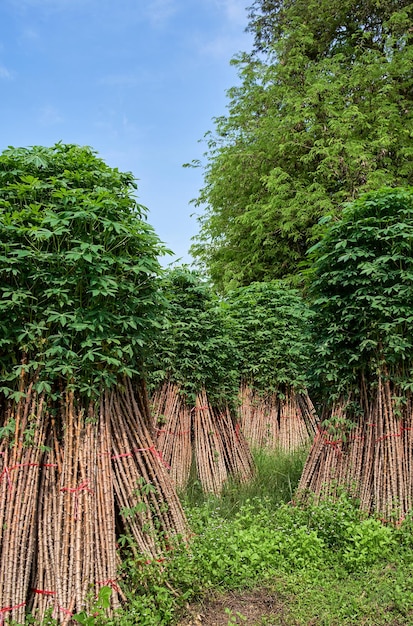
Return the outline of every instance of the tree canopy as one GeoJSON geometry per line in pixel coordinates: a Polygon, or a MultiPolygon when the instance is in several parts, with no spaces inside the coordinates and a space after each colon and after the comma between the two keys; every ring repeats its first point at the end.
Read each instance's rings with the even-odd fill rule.
{"type": "Polygon", "coordinates": [[[19,377],[23,369],[33,375],[37,391],[54,392],[58,384],[70,385],[89,397],[114,384],[121,376],[141,375],[143,351],[157,324],[159,301],[156,279],[161,270],[157,258],[164,251],[158,238],[146,221],[146,209],[138,204],[134,195],[136,184],[132,175],[110,168],[90,148],[58,143],[54,147],[9,148],[0,155],[0,364],[3,393],[17,394],[19,377]]]}
{"type": "Polygon", "coordinates": [[[204,210],[200,217],[200,230],[192,247],[192,254],[208,271],[215,285],[222,290],[256,281],[296,276],[309,248],[320,236],[319,219],[326,214],[340,214],[342,204],[357,198],[361,193],[387,186],[409,185],[413,182],[411,166],[413,122],[412,109],[413,91],[412,3],[401,0],[357,3],[353,0],[338,1],[258,0],[251,7],[249,28],[255,35],[254,50],[249,54],[242,54],[233,60],[239,72],[240,84],[229,90],[228,114],[216,119],[214,133],[208,133],[204,185],[195,203],[204,210]]]}

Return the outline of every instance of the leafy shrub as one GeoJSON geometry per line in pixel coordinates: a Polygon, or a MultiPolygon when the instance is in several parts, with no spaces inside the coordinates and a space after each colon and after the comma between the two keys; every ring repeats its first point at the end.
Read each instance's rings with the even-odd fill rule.
{"type": "Polygon", "coordinates": [[[233,402],[236,394],[236,359],[234,342],[230,335],[225,316],[213,291],[197,272],[182,267],[168,271],[162,282],[161,291],[166,301],[167,305],[163,326],[153,348],[151,360],[148,364],[150,385],[155,388],[167,379],[177,384],[191,403],[203,387],[207,389],[210,400],[218,404],[222,403],[233,402]]]}
{"type": "Polygon", "coordinates": [[[157,258],[164,250],[153,230],[145,220],[146,209],[137,203],[134,195],[136,184],[132,175],[110,168],[89,148],[59,144],[52,147],[9,148],[0,155],[0,365],[4,394],[16,393],[24,355],[24,371],[37,375],[36,386],[38,391],[55,391],[59,383],[75,386],[78,392],[90,397],[99,394],[101,388],[113,385],[119,376],[141,375],[144,349],[156,326],[160,301],[155,278],[161,272],[157,258]]]}
{"type": "Polygon", "coordinates": [[[299,392],[307,387],[307,373],[311,351],[310,336],[310,324],[311,312],[298,291],[289,287],[281,281],[271,281],[263,283],[255,283],[229,292],[223,303],[231,322],[232,332],[237,348],[240,377],[263,392],[285,391],[285,386],[292,386],[299,392]]]}
{"type": "MultiPolygon", "coordinates": [[[[275,509],[270,500],[257,498],[243,504],[229,519],[223,516],[220,500],[212,499],[199,506],[186,510],[194,535],[188,547],[178,541],[162,562],[131,558],[123,564],[123,576],[128,597],[128,605],[113,619],[113,624],[128,626],[136,624],[165,626],[177,622],[187,603],[200,598],[209,591],[240,589],[262,584],[276,585],[279,580],[285,594],[287,584],[300,602],[300,611],[309,614],[312,602],[322,603],[321,589],[325,586],[330,604],[322,608],[327,621],[319,623],[330,623],[329,611],[333,610],[337,623],[360,624],[360,616],[370,611],[374,617],[367,624],[385,623],[373,621],[377,611],[374,597],[368,601],[359,598],[360,589],[366,577],[376,585],[379,602],[384,600],[400,614],[407,615],[412,607],[413,588],[405,574],[411,569],[411,561],[402,569],[392,564],[394,559],[404,559],[401,538],[404,530],[385,526],[378,520],[372,518],[364,519],[353,500],[342,494],[338,501],[335,517],[333,502],[310,503],[305,508],[284,504],[275,509]],[[314,599],[305,598],[307,589],[312,589],[314,599]]],[[[96,626],[102,624],[97,616],[96,626]]]]}
{"type": "Polygon", "coordinates": [[[388,558],[395,543],[392,529],[383,525],[380,521],[370,518],[357,523],[353,522],[346,525],[346,537],[347,541],[342,553],[343,561],[347,569],[352,570],[356,570],[369,567],[377,562],[388,558]]]}
{"type": "Polygon", "coordinates": [[[310,256],[313,262],[313,276],[309,291],[315,316],[313,324],[316,352],[314,379],[334,388],[340,393],[357,383],[361,374],[377,379],[377,369],[384,361],[392,377],[402,379],[406,385],[411,385],[412,373],[411,357],[413,346],[413,248],[413,188],[384,188],[378,191],[366,194],[347,206],[340,221],[329,223],[324,238],[311,249],[310,256]]]}

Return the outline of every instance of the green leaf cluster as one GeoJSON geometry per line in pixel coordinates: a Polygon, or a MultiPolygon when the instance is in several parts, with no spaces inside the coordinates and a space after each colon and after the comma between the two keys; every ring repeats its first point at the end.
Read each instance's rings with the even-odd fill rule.
{"type": "Polygon", "coordinates": [[[314,312],[313,328],[316,354],[314,378],[340,392],[354,388],[362,375],[367,381],[376,380],[378,371],[386,373],[394,380],[406,385],[412,384],[413,370],[413,188],[384,188],[378,191],[366,194],[344,208],[341,220],[330,222],[323,238],[311,251],[310,256],[313,263],[313,274],[309,292],[314,312]]]}
{"type": "Polygon", "coordinates": [[[224,300],[224,306],[231,322],[231,330],[237,349],[239,377],[261,391],[284,393],[286,389],[293,387],[298,391],[303,391],[307,385],[307,376],[311,353],[311,311],[298,291],[287,286],[281,281],[271,281],[260,283],[256,282],[246,287],[240,287],[231,291],[224,300]]]}
{"type": "Polygon", "coordinates": [[[233,61],[238,70],[240,84],[228,91],[228,113],[216,119],[214,131],[206,136],[207,146],[204,185],[194,203],[204,211],[200,217],[200,229],[191,251],[201,265],[207,269],[216,287],[223,290],[257,281],[296,276],[308,248],[320,237],[319,218],[327,214],[339,214],[343,203],[351,201],[363,193],[386,185],[403,186],[412,184],[413,80],[411,69],[413,60],[412,3],[406,1],[311,0],[307,3],[284,0],[256,0],[250,13],[250,30],[257,37],[253,53],[239,55],[233,61]]]}
{"type": "Polygon", "coordinates": [[[219,405],[233,401],[237,390],[236,356],[234,342],[231,336],[227,318],[216,295],[198,272],[181,266],[167,271],[162,281],[161,292],[167,303],[163,325],[152,349],[152,355],[148,363],[150,384],[154,389],[167,379],[177,384],[189,402],[194,402],[196,396],[203,388],[207,389],[209,400],[219,405]]]}
{"type": "Polygon", "coordinates": [[[36,377],[37,391],[52,392],[59,381],[90,397],[115,383],[120,377],[141,374],[144,349],[155,330],[160,302],[156,279],[160,272],[158,257],[164,251],[155,233],[146,221],[146,209],[138,204],[134,195],[136,184],[132,175],[109,167],[90,148],[58,143],[52,147],[9,148],[0,155],[0,368],[3,393],[13,393],[22,369],[36,377]]]}

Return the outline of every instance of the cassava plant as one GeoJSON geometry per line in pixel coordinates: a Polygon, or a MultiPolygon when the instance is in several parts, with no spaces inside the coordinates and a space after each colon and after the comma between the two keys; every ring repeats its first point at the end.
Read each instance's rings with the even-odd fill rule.
{"type": "Polygon", "coordinates": [[[240,387],[240,411],[242,427],[247,438],[253,445],[285,448],[289,450],[302,446],[315,431],[315,418],[313,406],[307,392],[308,372],[311,356],[310,326],[311,322],[311,311],[298,291],[289,287],[281,281],[270,281],[263,283],[253,283],[247,287],[241,287],[228,293],[223,303],[229,318],[233,337],[237,347],[240,387]]]}
{"type": "Polygon", "coordinates": [[[136,202],[134,176],[108,167],[90,148],[60,144],[51,147],[9,148],[0,155],[0,519],[0,617],[22,623],[27,610],[40,620],[50,611],[59,624],[69,623],[74,613],[84,611],[102,587],[112,587],[111,608],[116,608],[124,596],[116,573],[121,558],[116,544],[120,533],[128,534],[133,555],[149,559],[157,557],[171,534],[185,532],[185,518],[162,459],[150,436],[148,403],[142,378],[144,353],[158,323],[161,296],[157,284],[160,268],[157,256],[165,251],[146,219],[146,209],[136,202]]]}
{"type": "Polygon", "coordinates": [[[328,222],[324,239],[312,249],[313,268],[309,294],[314,312],[313,326],[316,357],[314,361],[314,379],[318,384],[326,407],[323,417],[323,424],[309,457],[300,486],[320,492],[327,485],[343,484],[356,490],[363,508],[380,511],[386,519],[395,517],[400,521],[411,506],[412,496],[410,481],[413,371],[412,349],[413,345],[413,190],[409,188],[385,188],[366,194],[346,207],[341,220],[328,222]]]}
{"type": "Polygon", "coordinates": [[[153,405],[159,444],[178,486],[183,487],[188,483],[192,457],[195,461],[197,473],[205,491],[219,492],[230,474],[246,481],[252,474],[252,457],[231,410],[235,405],[237,389],[237,377],[235,344],[229,330],[227,317],[210,287],[198,273],[184,267],[171,270],[166,276],[163,283],[163,292],[168,304],[164,321],[151,364],[150,382],[154,391],[153,405]]]}
{"type": "Polygon", "coordinates": [[[98,397],[102,389],[111,387],[122,376],[140,375],[143,350],[156,324],[159,295],[155,279],[159,272],[157,256],[164,251],[151,226],[145,220],[146,210],[138,204],[134,195],[136,187],[132,174],[110,168],[89,149],[71,145],[58,144],[51,148],[10,148],[0,155],[0,276],[0,362],[3,393],[8,396],[17,390],[24,355],[24,372],[36,373],[36,391],[56,392],[56,384],[72,385],[80,393],[88,397],[98,397]]]}

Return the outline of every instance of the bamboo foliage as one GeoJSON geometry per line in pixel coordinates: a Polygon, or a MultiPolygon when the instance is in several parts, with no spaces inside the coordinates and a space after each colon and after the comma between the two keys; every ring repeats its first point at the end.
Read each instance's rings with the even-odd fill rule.
{"type": "Polygon", "coordinates": [[[212,405],[204,389],[197,395],[194,407],[189,407],[181,394],[178,386],[166,381],[163,386],[154,394],[152,401],[154,423],[158,437],[157,444],[165,461],[170,467],[170,474],[176,486],[182,489],[187,485],[189,479],[192,459],[194,461],[197,476],[205,492],[219,494],[230,476],[242,482],[248,481],[253,475],[253,462],[249,447],[239,427],[228,408],[221,410],[212,405]]]}

